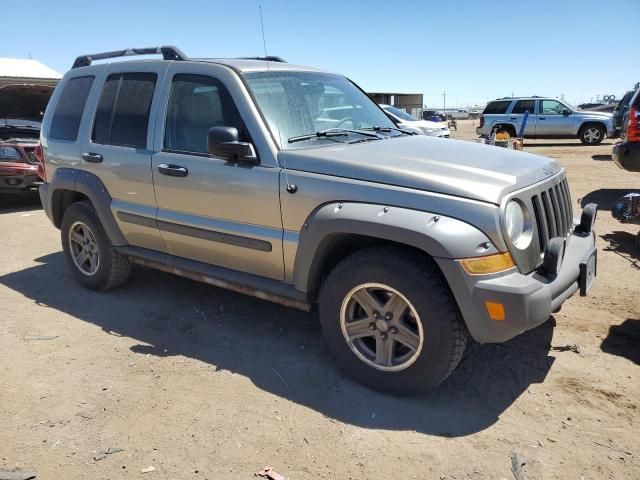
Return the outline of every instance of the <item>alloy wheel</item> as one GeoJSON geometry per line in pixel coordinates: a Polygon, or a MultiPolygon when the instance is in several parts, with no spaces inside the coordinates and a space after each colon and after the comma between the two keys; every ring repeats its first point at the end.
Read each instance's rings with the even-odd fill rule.
{"type": "Polygon", "coordinates": [[[361,360],[373,368],[385,371],[397,371],[405,369],[414,363],[422,351],[424,335],[421,321],[414,307],[404,295],[386,284],[368,283],[354,287],[344,298],[340,312],[340,322],[343,335],[354,354],[361,360]]]}
{"type": "Polygon", "coordinates": [[[601,133],[599,129],[594,127],[589,127],[591,128],[586,129],[583,135],[584,139],[589,143],[597,143],[600,139],[601,137],[601,133]]]}
{"type": "Polygon", "coordinates": [[[78,221],[71,225],[69,232],[69,244],[71,256],[75,265],[82,274],[89,276],[95,275],[99,267],[100,261],[98,244],[92,231],[85,223],[78,221]]]}

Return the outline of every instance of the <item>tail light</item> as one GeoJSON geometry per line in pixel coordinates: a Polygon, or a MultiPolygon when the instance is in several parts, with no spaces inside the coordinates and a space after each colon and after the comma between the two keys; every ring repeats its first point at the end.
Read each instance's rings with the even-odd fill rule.
{"type": "Polygon", "coordinates": [[[35,149],[35,156],[39,163],[37,169],[37,175],[44,181],[46,181],[46,172],[44,162],[44,157],[42,148],[41,144],[38,144],[35,149]]]}
{"type": "Polygon", "coordinates": [[[630,108],[627,130],[627,141],[636,142],[640,142],[640,113],[637,107],[630,108]]]}
{"type": "Polygon", "coordinates": [[[482,116],[480,117],[480,121],[479,125],[481,129],[484,126],[485,120],[484,116],[482,116]]]}

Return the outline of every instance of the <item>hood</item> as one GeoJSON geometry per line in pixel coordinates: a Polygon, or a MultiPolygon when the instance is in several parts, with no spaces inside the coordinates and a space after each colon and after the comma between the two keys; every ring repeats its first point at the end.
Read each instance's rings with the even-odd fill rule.
{"type": "Polygon", "coordinates": [[[392,185],[457,196],[498,204],[505,194],[538,182],[560,171],[561,167],[552,159],[527,153],[482,144],[423,136],[409,136],[352,144],[340,144],[296,150],[286,150],[279,153],[282,163],[291,169],[392,185]]]}
{"type": "Polygon", "coordinates": [[[600,118],[612,119],[614,113],[610,112],[604,112],[588,110],[578,110],[578,112],[582,115],[587,115],[591,117],[600,118]]]}
{"type": "Polygon", "coordinates": [[[10,85],[0,86],[0,119],[20,119],[41,122],[46,108],[50,98],[54,90],[53,86],[30,84],[12,84],[10,85]]]}

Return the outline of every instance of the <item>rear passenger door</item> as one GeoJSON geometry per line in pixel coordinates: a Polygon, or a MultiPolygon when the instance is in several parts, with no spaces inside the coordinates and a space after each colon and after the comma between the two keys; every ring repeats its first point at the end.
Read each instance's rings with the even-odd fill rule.
{"type": "Polygon", "coordinates": [[[280,208],[279,185],[280,169],[272,156],[261,147],[261,135],[253,124],[244,120],[255,117],[255,107],[237,74],[229,68],[205,62],[174,62],[169,69],[163,89],[163,103],[158,113],[155,152],[153,156],[153,171],[158,208],[158,226],[169,251],[172,255],[275,279],[284,279],[284,266],[282,244],[283,232],[280,208]],[[207,134],[210,127],[227,126],[238,128],[241,141],[250,142],[255,146],[260,160],[260,165],[239,164],[208,155],[207,134]]]}
{"type": "Polygon", "coordinates": [[[157,108],[161,81],[167,68],[167,62],[132,62],[107,65],[100,79],[102,87],[94,99],[92,124],[82,152],[82,168],[98,176],[106,187],[112,199],[111,209],[118,225],[129,244],[160,251],[166,250],[156,224],[157,207],[155,198],[151,166],[154,129],[153,114],[157,108]]]}
{"type": "Polygon", "coordinates": [[[529,113],[525,127],[524,134],[525,137],[535,137],[536,133],[536,123],[537,117],[535,113],[536,101],[537,100],[530,99],[526,100],[519,100],[515,102],[511,111],[508,117],[511,123],[513,123],[516,127],[516,134],[518,135],[524,121],[525,114],[528,110],[529,113]]]}

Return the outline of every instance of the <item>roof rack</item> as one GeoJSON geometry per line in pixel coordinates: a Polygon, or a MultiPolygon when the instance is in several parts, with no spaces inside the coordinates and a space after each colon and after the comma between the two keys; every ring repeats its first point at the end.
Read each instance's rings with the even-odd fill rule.
{"type": "Polygon", "coordinates": [[[138,48],[131,48],[115,51],[84,55],[77,57],[73,64],[72,69],[91,65],[92,61],[119,57],[139,55],[162,54],[164,60],[175,60],[180,61],[189,59],[182,51],[176,47],[172,46],[164,46],[160,47],[138,48]]]}
{"type": "Polygon", "coordinates": [[[278,56],[259,56],[255,57],[239,57],[239,59],[250,60],[257,60],[275,62],[284,63],[288,63],[284,59],[278,56]]]}

